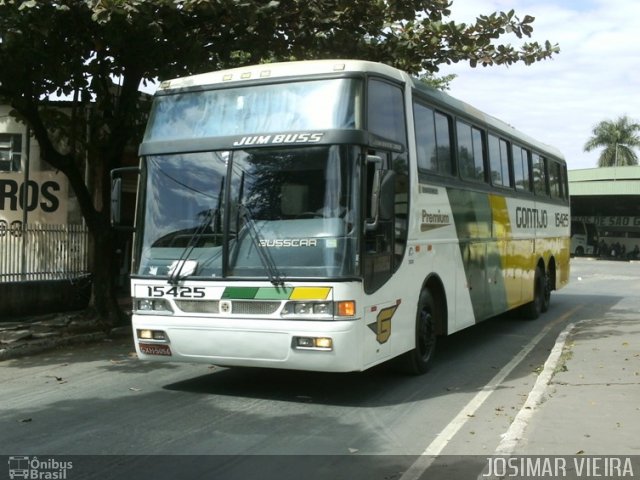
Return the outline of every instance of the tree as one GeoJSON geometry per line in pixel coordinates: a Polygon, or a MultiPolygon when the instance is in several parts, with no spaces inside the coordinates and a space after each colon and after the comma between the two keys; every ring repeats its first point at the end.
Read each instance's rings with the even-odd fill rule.
{"type": "Polygon", "coordinates": [[[504,36],[530,37],[534,18],[527,15],[520,19],[513,11],[480,15],[473,24],[449,22],[449,0],[269,0],[65,0],[42,2],[31,0],[0,0],[0,101],[11,104],[15,116],[29,125],[40,146],[43,159],[68,177],[95,245],[93,302],[107,325],[119,321],[112,271],[114,237],[109,225],[109,170],[120,166],[127,146],[138,144],[148,107],[143,101],[138,90],[141,83],[247,64],[278,60],[324,58],[359,58],[385,62],[412,73],[437,72],[440,64],[467,61],[473,66],[506,65],[518,62],[529,64],[552,57],[560,48],[549,43],[525,42],[518,46],[499,42],[504,36]],[[47,104],[52,95],[63,95],[73,99],[71,113],[64,114],[47,104]],[[86,155],[90,160],[90,182],[85,184],[82,166],[86,155]]]}
{"type": "Polygon", "coordinates": [[[620,117],[616,121],[606,120],[601,122],[594,127],[593,132],[593,136],[588,140],[584,146],[584,150],[588,152],[600,147],[604,147],[598,160],[598,167],[622,166],[627,165],[638,165],[638,157],[634,149],[640,147],[640,123],[634,122],[625,115],[620,117]]]}

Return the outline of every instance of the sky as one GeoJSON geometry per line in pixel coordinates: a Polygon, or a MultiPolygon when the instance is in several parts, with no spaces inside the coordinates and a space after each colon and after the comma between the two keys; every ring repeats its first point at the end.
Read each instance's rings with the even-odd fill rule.
{"type": "MultiPolygon", "coordinates": [[[[453,0],[451,19],[460,22],[473,22],[478,15],[514,9],[519,18],[529,15],[535,17],[531,41],[559,43],[560,53],[547,60],[529,65],[496,66],[471,68],[467,63],[441,67],[440,74],[457,74],[450,85],[449,94],[510,124],[524,133],[559,149],[564,155],[570,170],[596,167],[600,151],[584,152],[583,147],[592,134],[594,126],[604,120],[615,120],[623,114],[640,123],[640,0],[453,0]]],[[[520,44],[520,40],[513,36],[504,36],[500,43],[520,44]]]]}

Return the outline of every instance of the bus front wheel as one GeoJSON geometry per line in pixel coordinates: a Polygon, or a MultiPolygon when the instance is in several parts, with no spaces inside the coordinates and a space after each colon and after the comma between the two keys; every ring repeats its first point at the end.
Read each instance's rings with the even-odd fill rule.
{"type": "Polygon", "coordinates": [[[401,358],[403,370],[407,373],[414,375],[418,375],[426,373],[430,366],[435,353],[436,342],[437,334],[435,310],[435,304],[429,290],[423,290],[420,295],[417,309],[415,331],[415,348],[405,353],[401,358]]]}

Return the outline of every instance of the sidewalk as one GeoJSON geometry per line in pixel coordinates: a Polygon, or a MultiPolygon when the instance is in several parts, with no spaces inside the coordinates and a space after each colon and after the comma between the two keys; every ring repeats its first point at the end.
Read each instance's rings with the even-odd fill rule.
{"type": "Polygon", "coordinates": [[[640,315],[619,312],[614,315],[600,320],[592,320],[577,323],[569,332],[550,382],[546,387],[541,402],[530,415],[530,419],[513,453],[525,455],[640,455],[640,437],[637,432],[640,425],[640,315]]]}
{"type": "Polygon", "coordinates": [[[37,354],[52,349],[77,344],[131,335],[131,326],[116,327],[106,331],[93,311],[89,310],[82,311],[50,314],[24,317],[7,322],[0,322],[0,361],[37,354]]]}

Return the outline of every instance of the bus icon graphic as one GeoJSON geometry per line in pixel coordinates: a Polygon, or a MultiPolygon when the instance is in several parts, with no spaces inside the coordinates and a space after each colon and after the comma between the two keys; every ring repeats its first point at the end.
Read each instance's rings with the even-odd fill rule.
{"type": "Polygon", "coordinates": [[[26,479],[29,478],[30,465],[30,458],[27,456],[10,456],[8,461],[9,469],[9,476],[11,480],[18,478],[22,478],[26,479]]]}

